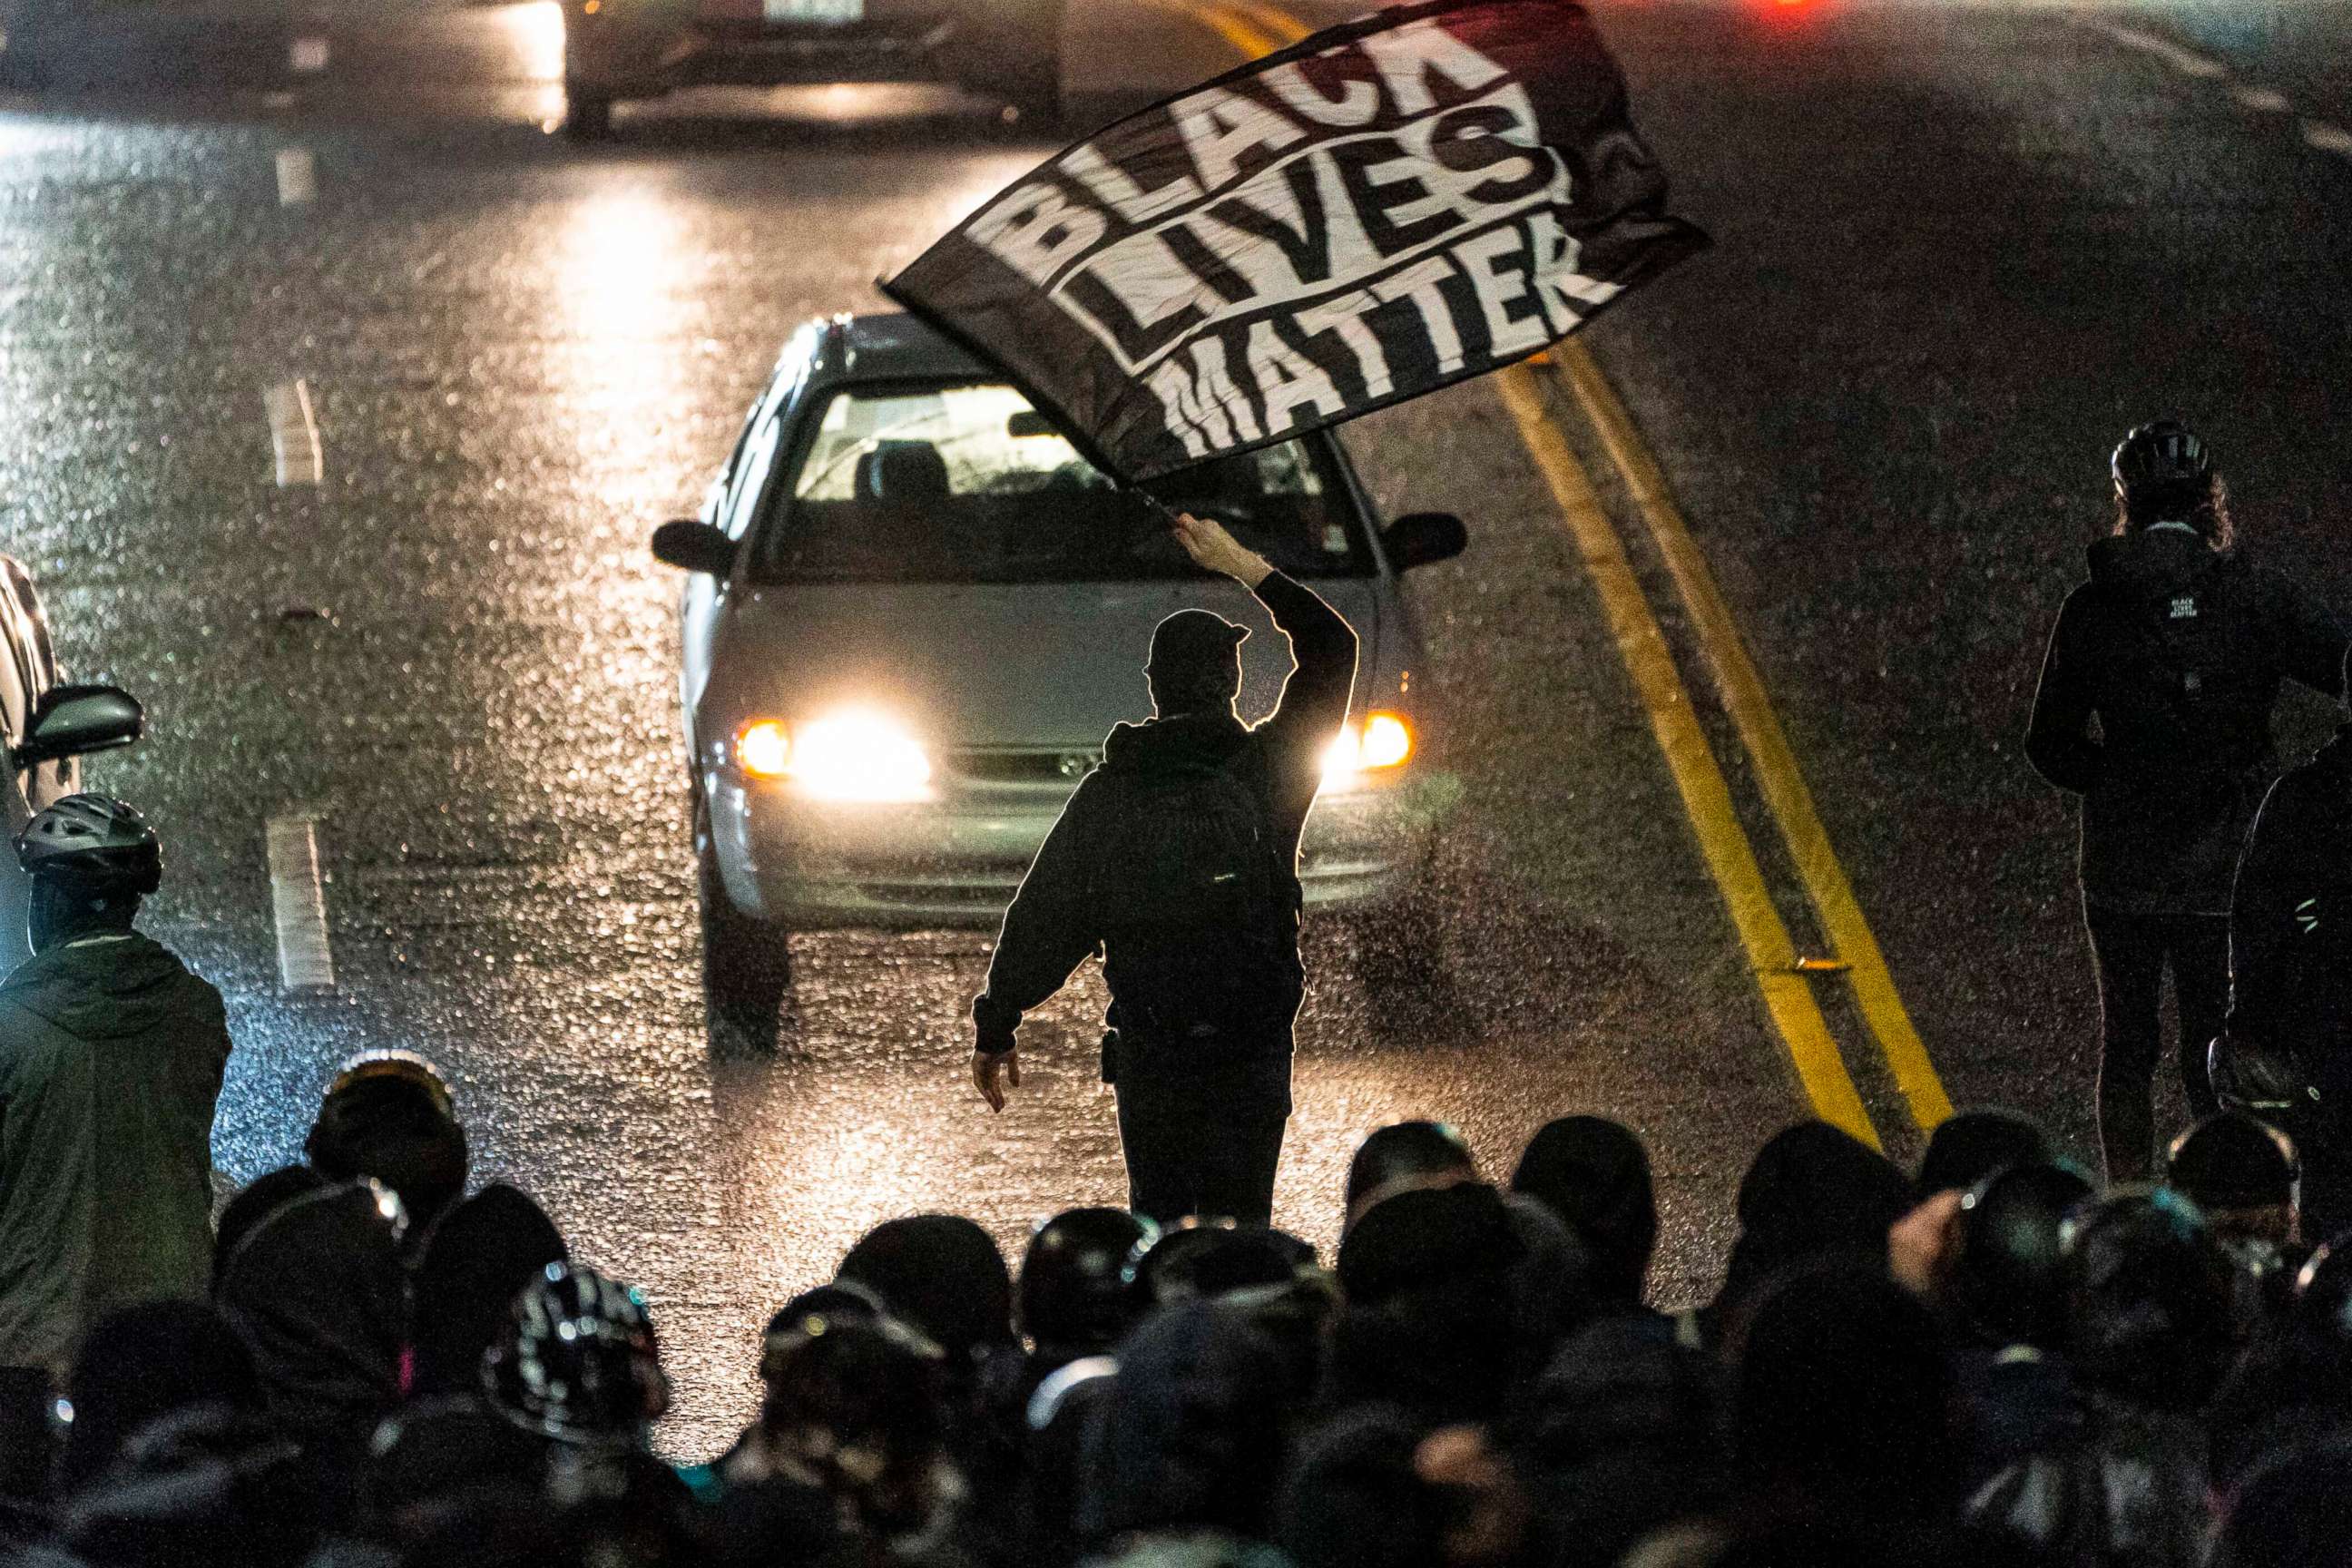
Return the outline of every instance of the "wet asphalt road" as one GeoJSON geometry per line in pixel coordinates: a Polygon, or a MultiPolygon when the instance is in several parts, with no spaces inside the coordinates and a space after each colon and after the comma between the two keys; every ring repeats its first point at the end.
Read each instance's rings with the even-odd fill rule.
{"type": "MultiPolygon", "coordinates": [[[[1122,1194],[1108,1102],[1094,1086],[1091,984],[1037,1016],[1015,1109],[991,1120],[963,1082],[965,1004],[986,963],[986,933],[804,936],[777,1058],[713,1056],[704,1034],[675,697],[673,580],[644,550],[655,522],[692,511],[784,336],[809,314],[877,305],[869,285],[1048,148],[977,104],[919,89],[685,99],[626,117],[617,144],[582,150],[555,136],[551,6],[297,23],[331,45],[325,69],[279,80],[284,27],[108,47],[81,90],[0,98],[0,538],[37,573],[72,671],[120,679],[151,704],[152,738],[89,773],[161,819],[171,871],[152,924],[229,994],[238,1046],[215,1140],[219,1164],[239,1179],[292,1159],[331,1063],[370,1045],[423,1048],[457,1081],[482,1172],[530,1186],[589,1257],[650,1291],[681,1387],[672,1448],[710,1451],[750,1410],[758,1323],[878,1218],[927,1207],[973,1213],[1012,1247],[1037,1215],[1122,1194]],[[315,816],[338,985],[317,998],[280,988],[263,829],[286,815],[315,816]],[[314,400],[324,484],[276,486],[264,389],[300,377],[314,400]],[[316,199],[280,205],[279,153],[310,153],[316,199]]],[[[2043,634],[2103,518],[2105,451],[2126,425],[2179,409],[2209,429],[2255,547],[2352,606],[2344,519],[2352,161],[2327,147],[2352,8],[2330,5],[2076,8],[1742,4],[1599,6],[1685,209],[1719,245],[1594,329],[1589,341],[1649,437],[1738,619],[1862,905],[1953,1100],[2022,1104],[2086,1152],[2094,1011],[2070,874],[2071,816],[2017,754],[2043,634]]],[[[1499,1170],[1543,1119],[1584,1109],[1628,1119],[1655,1148],[1669,1225],[1654,1292],[1675,1304],[1707,1289],[1746,1155],[1804,1104],[1558,510],[1491,384],[1376,416],[1349,443],[1386,507],[1465,512],[1472,552],[1414,579],[1467,795],[1422,933],[1445,960],[1435,984],[1384,983],[1335,930],[1318,930],[1280,1216],[1328,1243],[1352,1137],[1405,1113],[1455,1119],[1499,1170]]],[[[1202,21],[1100,2],[1080,6],[1073,73],[1103,93],[1172,87],[1230,64],[1232,44],[1202,21]]],[[[1823,951],[1659,564],[1633,527],[1634,552],[1801,952],[1823,951]]],[[[1891,1149],[1918,1142],[1840,979],[1811,981],[1891,1149]]],[[[1633,515],[1574,405],[1555,386],[1551,407],[1622,522],[1633,515]]],[[[2291,750],[2333,721],[2314,699],[2290,706],[2291,750]]]]}

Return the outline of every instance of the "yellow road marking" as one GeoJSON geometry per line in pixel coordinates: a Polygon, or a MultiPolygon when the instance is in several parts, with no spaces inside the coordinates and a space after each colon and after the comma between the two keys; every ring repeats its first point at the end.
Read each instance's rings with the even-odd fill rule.
{"type": "Polygon", "coordinates": [[[1207,26],[1246,59],[1254,59],[1276,51],[1285,42],[1278,33],[1264,30],[1259,20],[1229,4],[1186,5],[1178,0],[1152,0],[1155,8],[1169,16],[1207,26]]]}
{"type": "MultiPolygon", "coordinates": [[[[1709,867],[1746,949],[1767,1005],[1818,1114],[1877,1147],[1880,1142],[1800,968],[1794,945],[1769,894],[1751,844],[1737,820],[1723,775],[1691,710],[1688,694],[1619,539],[1580,463],[1550,420],[1532,370],[1522,364],[1500,373],[1500,391],[1558,500],[1605,606],[1622,658],[1640,693],[1709,867]]],[[[1694,617],[1742,741],[1757,763],[1766,796],[1828,935],[1848,970],[1861,1010],[1923,1131],[1951,1115],[1951,1105],[1901,1002],[1887,966],[1831,847],[1792,753],[1719,594],[1634,426],[1582,345],[1571,339],[1545,358],[1558,360],[1632,490],[1694,617]]],[[[1308,25],[1273,5],[1224,0],[1206,9],[1212,25],[1245,54],[1259,56],[1277,47],[1251,37],[1255,23],[1287,46],[1310,35],[1308,25]]]]}
{"type": "Polygon", "coordinates": [[[1280,40],[1284,47],[1303,40],[1314,30],[1304,21],[1276,6],[1253,3],[1249,0],[1224,0],[1225,8],[1249,18],[1264,30],[1280,40]]]}
{"type": "Polygon", "coordinates": [[[1951,1102],[1902,1001],[1890,971],[1822,826],[1807,784],[1726,601],[1674,500],[1664,476],[1621,400],[1581,341],[1571,339],[1553,349],[1553,359],[1616,466],[1662,554],[1715,674],[1726,708],[1755,763],[1763,794],[1831,944],[1846,964],[1858,1009],[1875,1038],[1918,1127],[1928,1131],[1953,1113],[1951,1102]]]}
{"type": "Polygon", "coordinates": [[[1818,1115],[1877,1148],[1880,1141],[1805,979],[1795,972],[1799,955],[1767,889],[1752,845],[1737,819],[1727,784],[1692,709],[1689,695],[1614,526],[1607,519],[1588,476],[1551,416],[1536,373],[1522,363],[1500,372],[1496,384],[1530,454],[1546,479],[1602,604],[1622,659],[1643,703],[1708,867],[1744,948],[1769,1014],[1786,1045],[1801,1082],[1818,1115]]]}

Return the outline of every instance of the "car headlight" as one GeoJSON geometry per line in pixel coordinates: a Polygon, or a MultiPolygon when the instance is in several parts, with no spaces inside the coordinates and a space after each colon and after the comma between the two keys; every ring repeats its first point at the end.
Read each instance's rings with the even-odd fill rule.
{"type": "Polygon", "coordinates": [[[1349,721],[1324,753],[1323,782],[1326,787],[1342,787],[1361,779],[1365,774],[1395,770],[1410,761],[1416,746],[1412,727],[1402,714],[1375,710],[1359,721],[1349,721]]]}
{"type": "Polygon", "coordinates": [[[839,710],[793,725],[775,719],[756,719],[740,726],[735,735],[734,759],[744,773],[755,778],[784,781],[808,797],[829,801],[882,803],[919,801],[929,797],[932,766],[921,744],[889,716],[868,710],[839,710]]]}

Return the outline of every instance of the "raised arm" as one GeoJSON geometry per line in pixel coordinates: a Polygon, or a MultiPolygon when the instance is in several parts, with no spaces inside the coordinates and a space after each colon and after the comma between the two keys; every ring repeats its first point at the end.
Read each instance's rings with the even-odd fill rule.
{"type": "Polygon", "coordinates": [[[1318,773],[1322,753],[1346,720],[1356,670],[1358,637],[1346,620],[1309,589],[1272,568],[1265,559],[1238,543],[1220,524],[1185,514],[1179,517],[1175,530],[1180,543],[1198,564],[1229,576],[1253,591],[1290,644],[1295,664],[1276,710],[1260,727],[1281,755],[1318,773]]]}

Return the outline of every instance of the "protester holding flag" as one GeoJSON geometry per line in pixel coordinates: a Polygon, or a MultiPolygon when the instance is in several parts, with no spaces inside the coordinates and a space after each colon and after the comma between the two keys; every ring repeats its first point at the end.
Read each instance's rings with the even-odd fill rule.
{"type": "Polygon", "coordinates": [[[1051,996],[1099,945],[1110,995],[1102,1074],[1115,1088],[1132,1210],[1162,1224],[1195,1213],[1266,1223],[1290,1101],[1292,1026],[1303,994],[1297,858],[1304,824],[1319,785],[1324,754],[1347,719],[1358,643],[1347,622],[1313,593],[1235,542],[1220,523],[1186,515],[1175,520],[1175,536],[1194,563],[1252,589],[1290,642],[1297,663],[1273,715],[1251,728],[1235,716],[1245,630],[1204,609],[1177,611],[1156,628],[1146,671],[1157,716],[1110,733],[1102,766],[1084,780],[1036,857],[1005,919],[984,992],[974,1002],[973,1082],[994,1111],[1020,1081],[1014,1033],[1022,1016],[1051,996]]]}

